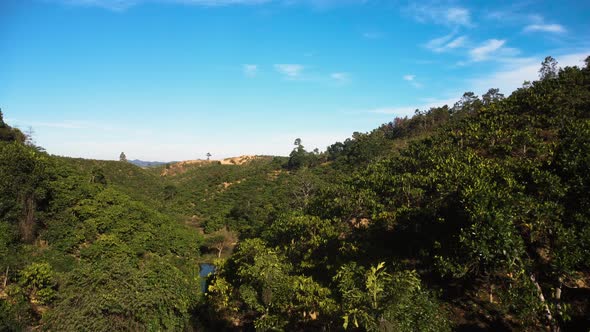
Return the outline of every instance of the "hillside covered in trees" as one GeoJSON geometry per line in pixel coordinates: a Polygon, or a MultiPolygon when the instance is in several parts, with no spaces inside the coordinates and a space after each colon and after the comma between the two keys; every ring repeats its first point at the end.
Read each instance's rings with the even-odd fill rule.
{"type": "Polygon", "coordinates": [[[552,57],[543,62],[539,81],[528,82],[508,96],[493,88],[481,97],[467,91],[456,104],[418,111],[410,118],[398,118],[367,133],[354,133],[350,139],[333,144],[324,151],[306,151],[303,140],[297,138],[290,157],[259,156],[237,166],[210,160],[192,164],[170,164],[141,168],[126,161],[99,161],[52,156],[33,144],[24,134],[0,120],[0,330],[97,331],[219,331],[223,330],[300,331],[504,331],[515,330],[588,331],[590,327],[590,89],[590,56],[584,68],[568,67],[558,70],[552,57]],[[206,279],[206,292],[202,292],[199,271],[201,263],[215,264],[216,272],[206,279]]]}

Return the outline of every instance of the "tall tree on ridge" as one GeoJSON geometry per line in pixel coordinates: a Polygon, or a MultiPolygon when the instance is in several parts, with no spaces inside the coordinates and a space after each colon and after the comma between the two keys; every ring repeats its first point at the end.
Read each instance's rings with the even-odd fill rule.
{"type": "Polygon", "coordinates": [[[540,80],[551,79],[557,78],[558,70],[558,63],[553,57],[549,56],[547,56],[541,64],[542,65],[539,71],[539,74],[540,80]]]}

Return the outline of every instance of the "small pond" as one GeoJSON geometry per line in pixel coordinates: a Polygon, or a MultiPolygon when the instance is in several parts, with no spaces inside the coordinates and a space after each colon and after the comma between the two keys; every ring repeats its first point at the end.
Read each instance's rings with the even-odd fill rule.
{"type": "Polygon", "coordinates": [[[201,281],[201,289],[204,294],[207,290],[207,276],[215,272],[215,266],[212,264],[207,263],[203,263],[201,264],[200,265],[200,270],[199,275],[201,278],[200,283],[201,281]]]}

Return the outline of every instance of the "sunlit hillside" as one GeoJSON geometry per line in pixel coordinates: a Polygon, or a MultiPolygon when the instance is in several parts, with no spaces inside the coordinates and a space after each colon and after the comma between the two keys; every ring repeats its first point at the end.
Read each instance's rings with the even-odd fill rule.
{"type": "Polygon", "coordinates": [[[0,332],[227,331],[333,331],[426,332],[505,331],[590,332],[590,38],[590,2],[420,0],[0,0],[0,332]]]}

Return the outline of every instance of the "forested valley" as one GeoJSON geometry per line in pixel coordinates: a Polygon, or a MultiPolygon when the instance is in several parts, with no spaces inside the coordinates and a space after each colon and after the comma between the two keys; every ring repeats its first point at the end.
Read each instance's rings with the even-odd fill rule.
{"type": "Polygon", "coordinates": [[[354,133],[350,139],[330,145],[325,151],[306,151],[304,137],[300,138],[289,157],[256,156],[225,162],[206,160],[140,168],[128,162],[77,159],[50,155],[0,117],[0,330],[5,331],[423,331],[589,331],[590,318],[590,56],[584,68],[568,67],[558,70],[550,56],[541,66],[539,81],[528,82],[508,96],[493,88],[481,97],[467,91],[456,104],[417,111],[411,118],[397,118],[367,133],[354,133]],[[200,266],[213,263],[216,272],[201,278],[200,266]]]}

